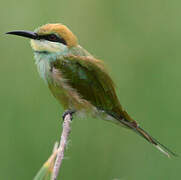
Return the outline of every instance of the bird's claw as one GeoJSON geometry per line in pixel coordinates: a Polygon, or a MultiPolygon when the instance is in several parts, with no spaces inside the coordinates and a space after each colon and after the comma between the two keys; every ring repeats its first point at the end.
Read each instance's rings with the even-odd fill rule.
{"type": "Polygon", "coordinates": [[[70,114],[71,116],[71,121],[72,119],[72,114],[75,113],[75,110],[66,110],[63,114],[62,116],[63,120],[65,119],[66,115],[70,114]]]}

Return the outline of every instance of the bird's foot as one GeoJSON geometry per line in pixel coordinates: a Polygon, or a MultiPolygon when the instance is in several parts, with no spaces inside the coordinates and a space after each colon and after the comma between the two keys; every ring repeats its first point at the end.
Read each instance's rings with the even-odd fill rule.
{"type": "Polygon", "coordinates": [[[74,110],[69,110],[71,109],[67,110],[63,113],[62,118],[63,118],[63,122],[64,120],[66,116],[66,115],[70,114],[71,115],[71,119],[72,121],[72,117],[73,113],[77,112],[74,110]]]}

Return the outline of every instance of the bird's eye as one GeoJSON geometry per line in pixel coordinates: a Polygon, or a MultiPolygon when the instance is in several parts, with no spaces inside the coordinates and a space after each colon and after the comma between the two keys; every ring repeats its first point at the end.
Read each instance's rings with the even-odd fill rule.
{"type": "Polygon", "coordinates": [[[53,34],[50,34],[46,35],[39,35],[38,39],[39,37],[40,41],[42,39],[54,42],[58,42],[63,44],[66,45],[67,45],[66,41],[62,38],[57,36],[58,35],[53,34]]]}
{"type": "Polygon", "coordinates": [[[53,41],[58,41],[58,37],[54,34],[50,34],[48,37],[48,40],[53,41]]]}

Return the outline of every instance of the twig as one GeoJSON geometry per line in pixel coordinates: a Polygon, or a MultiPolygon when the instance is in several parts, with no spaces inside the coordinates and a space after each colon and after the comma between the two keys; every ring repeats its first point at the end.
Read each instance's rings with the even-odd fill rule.
{"type": "Polygon", "coordinates": [[[42,179],[50,180],[50,179],[52,175],[54,165],[56,156],[58,151],[58,142],[56,142],[54,146],[53,151],[51,155],[46,162],[45,162],[36,175],[33,179],[34,180],[44,180],[42,179]]]}
{"type": "Polygon", "coordinates": [[[62,132],[59,146],[56,159],[53,170],[52,179],[53,180],[57,180],[58,175],[62,162],[62,161],[64,157],[64,153],[65,149],[68,139],[68,137],[70,133],[71,128],[70,127],[72,117],[72,113],[67,113],[64,117],[63,128],[62,132]]]}

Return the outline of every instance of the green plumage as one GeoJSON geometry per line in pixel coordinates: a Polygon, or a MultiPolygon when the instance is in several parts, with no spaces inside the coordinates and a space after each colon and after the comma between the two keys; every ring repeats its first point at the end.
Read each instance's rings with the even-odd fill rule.
{"type": "MultiPolygon", "coordinates": [[[[116,95],[114,84],[108,73],[106,71],[102,62],[92,57],[92,56],[67,55],[65,56],[59,56],[55,59],[50,61],[50,75],[54,71],[58,72],[57,75],[60,76],[52,79],[48,75],[49,83],[49,87],[54,95],[60,102],[65,107],[69,109],[74,109],[75,111],[79,111],[80,105],[74,105],[79,103],[72,103],[71,101],[79,100],[79,98],[70,100],[69,98],[65,98],[70,96],[70,93],[67,91],[72,91],[79,95],[81,99],[85,100],[95,107],[100,114],[103,112],[108,115],[114,118],[117,121],[113,121],[130,129],[131,129],[151,143],[161,151],[168,156],[170,155],[161,148],[163,148],[167,151],[174,155],[176,155],[166,147],[158,142],[158,141],[151,136],[138,125],[136,121],[135,121],[129,116],[127,112],[123,110],[116,95]],[[60,85],[62,80],[60,79],[64,79],[64,83],[66,83],[70,88],[69,90],[65,89],[60,85]]],[[[85,105],[83,107],[86,111],[87,106],[85,105]]]]}
{"type": "Polygon", "coordinates": [[[116,95],[114,87],[113,82],[109,76],[105,71],[103,66],[100,61],[95,61],[93,58],[76,56],[66,56],[62,59],[58,59],[50,64],[52,67],[57,69],[61,72],[63,77],[67,80],[68,85],[69,85],[74,89],[77,91],[81,98],[82,98],[88,101],[93,105],[99,110],[111,113],[118,117],[120,117],[122,110],[121,106],[116,95]]]}
{"type": "Polygon", "coordinates": [[[151,136],[138,125],[121,106],[116,94],[114,84],[101,61],[96,59],[78,44],[76,36],[65,26],[61,24],[48,24],[38,28],[35,32],[25,31],[16,31],[8,32],[8,34],[12,34],[29,38],[31,38],[31,45],[34,51],[36,63],[41,77],[43,78],[48,85],[52,93],[58,100],[65,110],[69,109],[77,112],[92,113],[92,115],[97,115],[103,118],[102,114],[112,119],[119,124],[131,129],[144,138],[169,157],[168,152],[174,155],[174,153],[151,136]]]}

